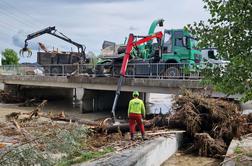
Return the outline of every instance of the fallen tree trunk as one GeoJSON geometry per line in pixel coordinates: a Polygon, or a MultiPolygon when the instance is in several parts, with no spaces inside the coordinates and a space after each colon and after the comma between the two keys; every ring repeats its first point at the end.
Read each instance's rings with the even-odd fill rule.
{"type": "MultiPolygon", "coordinates": [[[[181,121],[175,120],[171,120],[168,118],[164,116],[158,116],[154,118],[153,119],[144,121],[144,126],[146,130],[150,129],[154,127],[159,127],[176,128],[185,129],[185,127],[181,121]]],[[[128,132],[130,131],[128,123],[123,123],[119,124],[115,124],[117,125],[111,124],[102,126],[101,124],[97,130],[99,132],[104,132],[108,134],[113,133],[115,133],[119,131],[123,133],[128,132]]],[[[136,130],[139,131],[139,127],[137,126],[136,125],[136,130]]]]}
{"type": "MultiPolygon", "coordinates": [[[[56,121],[70,122],[74,123],[83,124],[91,126],[94,126],[96,131],[101,133],[105,133],[109,134],[119,132],[119,131],[123,133],[128,132],[130,131],[129,126],[129,124],[124,122],[122,123],[117,124],[113,124],[111,118],[108,118],[99,123],[99,122],[88,120],[73,118],[68,118],[57,116],[50,117],[46,116],[44,116],[50,118],[51,120],[56,121]]],[[[154,119],[144,121],[144,126],[147,130],[152,128],[153,127],[159,127],[176,128],[185,129],[185,127],[181,121],[177,120],[172,120],[165,116],[157,116],[153,118],[154,119]]],[[[136,125],[136,130],[139,131],[138,125],[137,127],[136,125]]]]}
{"type": "Polygon", "coordinates": [[[56,121],[73,122],[71,123],[74,123],[83,124],[91,126],[97,126],[98,128],[99,124],[99,123],[94,121],[81,119],[73,118],[69,118],[55,117],[50,117],[51,120],[56,121]]]}

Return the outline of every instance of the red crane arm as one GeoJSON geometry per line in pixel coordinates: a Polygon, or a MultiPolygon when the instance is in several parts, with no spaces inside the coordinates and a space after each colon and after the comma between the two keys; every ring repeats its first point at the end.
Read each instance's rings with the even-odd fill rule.
{"type": "Polygon", "coordinates": [[[127,67],[128,61],[130,57],[130,53],[133,47],[137,46],[154,39],[154,38],[161,39],[162,39],[163,34],[162,32],[159,32],[155,33],[149,36],[147,36],[139,40],[134,42],[134,39],[136,37],[132,34],[129,35],[128,43],[127,43],[125,55],[123,59],[123,61],[120,73],[121,75],[125,76],[127,67]]]}
{"type": "Polygon", "coordinates": [[[149,36],[143,37],[143,38],[139,40],[134,42],[134,40],[135,36],[132,34],[130,34],[128,40],[125,53],[123,60],[123,61],[120,73],[120,77],[117,84],[117,88],[115,98],[113,103],[112,112],[111,110],[112,115],[112,119],[115,124],[115,111],[118,99],[120,94],[121,88],[123,81],[124,76],[125,78],[126,72],[126,71],[128,63],[130,57],[130,53],[133,47],[137,46],[154,39],[155,38],[159,39],[161,40],[163,35],[162,32],[158,32],[149,36]]]}

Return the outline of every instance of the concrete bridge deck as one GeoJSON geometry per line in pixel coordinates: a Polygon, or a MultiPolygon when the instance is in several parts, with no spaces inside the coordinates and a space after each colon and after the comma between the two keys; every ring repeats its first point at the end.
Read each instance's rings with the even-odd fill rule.
{"type": "MultiPolygon", "coordinates": [[[[32,86],[49,87],[72,88],[81,88],[95,90],[116,90],[118,78],[112,77],[89,77],[78,75],[80,76],[65,77],[67,76],[40,76],[36,75],[31,76],[5,75],[0,75],[0,82],[6,84],[19,85],[32,86]]],[[[202,90],[204,87],[200,84],[200,80],[180,79],[163,79],[141,78],[125,78],[122,88],[122,91],[130,91],[137,90],[141,92],[153,93],[174,94],[178,93],[179,89],[183,88],[190,89],[194,91],[202,90]]]]}

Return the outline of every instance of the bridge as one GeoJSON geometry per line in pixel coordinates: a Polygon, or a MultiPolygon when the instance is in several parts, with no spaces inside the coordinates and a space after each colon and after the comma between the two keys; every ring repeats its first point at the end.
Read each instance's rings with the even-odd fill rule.
{"type": "MultiPolygon", "coordinates": [[[[73,94],[73,89],[80,88],[84,90],[82,100],[84,112],[87,112],[97,110],[111,109],[117,85],[118,77],[118,71],[114,70],[109,74],[101,74],[98,72],[89,72],[91,67],[87,65],[62,65],[34,66],[28,66],[23,65],[19,66],[2,66],[0,70],[0,82],[5,84],[5,89],[20,95],[26,95],[27,97],[38,96],[45,96],[50,97],[51,95],[72,98],[77,95],[73,94]]],[[[119,99],[120,107],[125,109],[131,96],[131,91],[136,90],[142,92],[142,97],[147,96],[144,94],[149,93],[178,94],[182,88],[189,89],[193,91],[200,91],[205,89],[200,83],[200,79],[199,75],[184,75],[180,70],[180,74],[172,76],[159,72],[162,66],[157,66],[156,63],[154,67],[150,65],[146,66],[141,65],[141,71],[135,63],[133,67],[129,65],[129,68],[133,69],[133,72],[127,74],[122,87],[122,92],[119,99]],[[153,67],[157,72],[153,72],[153,67]],[[148,71],[149,73],[144,72],[142,71],[148,71]]],[[[104,66],[97,66],[100,68],[104,68],[104,66]]],[[[174,69],[174,64],[172,66],[174,69]]]]}
{"type": "MultiPolygon", "coordinates": [[[[80,88],[96,90],[116,90],[120,66],[113,66],[111,72],[108,74],[104,74],[104,70],[106,69],[106,65],[96,65],[95,68],[91,65],[67,64],[62,65],[56,64],[51,65],[46,65],[40,66],[30,65],[2,66],[0,69],[0,82],[7,84],[32,86],[49,87],[72,88],[80,88]]],[[[198,72],[190,73],[185,75],[183,71],[185,64],[167,64],[156,63],[152,64],[128,64],[128,71],[122,87],[122,91],[131,91],[137,89],[141,92],[154,93],[176,93],[178,89],[184,88],[193,90],[202,89],[203,87],[200,83],[200,77],[198,72]],[[169,69],[170,73],[168,73],[163,69],[169,69]]]]}
{"type": "MultiPolygon", "coordinates": [[[[5,83],[3,84],[18,85],[31,86],[46,87],[69,88],[80,88],[94,90],[101,90],[114,91],[116,90],[118,78],[114,77],[99,77],[75,76],[70,77],[64,76],[29,76],[7,75],[0,75],[0,82],[5,83]]],[[[176,94],[180,88],[184,88],[193,90],[197,91],[202,89],[204,87],[200,84],[200,80],[180,79],[163,79],[141,78],[125,78],[122,88],[122,91],[129,92],[136,90],[141,91],[139,92],[153,93],[176,94]]]]}

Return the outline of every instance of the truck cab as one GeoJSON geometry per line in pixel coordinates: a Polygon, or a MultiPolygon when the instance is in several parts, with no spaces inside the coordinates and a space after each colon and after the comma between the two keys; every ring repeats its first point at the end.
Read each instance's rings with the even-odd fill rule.
{"type": "Polygon", "coordinates": [[[197,47],[197,40],[193,37],[186,31],[182,29],[172,29],[170,30],[164,30],[164,35],[162,43],[162,54],[161,61],[167,63],[178,63],[193,64],[200,63],[202,58],[201,52],[197,47]]]}
{"type": "Polygon", "coordinates": [[[208,63],[215,64],[226,64],[230,62],[226,60],[222,57],[218,55],[218,51],[217,48],[203,48],[205,49],[201,49],[201,50],[203,61],[208,63]]]}

